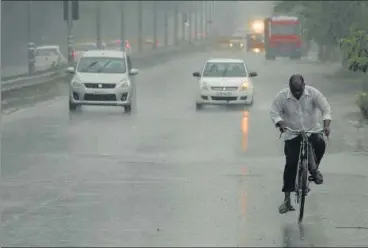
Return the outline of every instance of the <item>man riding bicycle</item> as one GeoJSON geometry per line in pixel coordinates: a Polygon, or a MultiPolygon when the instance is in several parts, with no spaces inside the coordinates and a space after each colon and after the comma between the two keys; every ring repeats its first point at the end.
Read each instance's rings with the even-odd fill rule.
{"type": "MultiPolygon", "coordinates": [[[[284,169],[283,182],[283,186],[282,190],[285,195],[284,201],[278,209],[281,214],[295,210],[290,201],[290,193],[295,191],[295,183],[298,163],[299,159],[300,145],[302,138],[300,135],[298,136],[287,131],[286,127],[296,130],[318,131],[322,129],[320,123],[320,119],[318,111],[320,109],[322,116],[324,133],[328,137],[330,133],[331,113],[331,108],[327,100],[320,91],[313,87],[305,85],[303,76],[297,74],[290,77],[289,82],[289,87],[283,89],[277,94],[272,103],[270,111],[270,115],[273,122],[280,130],[281,133],[284,133],[284,141],[285,139],[284,151],[286,158],[286,164],[284,169]]],[[[316,163],[317,167],[314,169],[309,168],[313,181],[317,184],[323,184],[323,177],[318,168],[325,151],[326,143],[322,134],[312,133],[309,137],[310,141],[315,153],[316,163]]]]}

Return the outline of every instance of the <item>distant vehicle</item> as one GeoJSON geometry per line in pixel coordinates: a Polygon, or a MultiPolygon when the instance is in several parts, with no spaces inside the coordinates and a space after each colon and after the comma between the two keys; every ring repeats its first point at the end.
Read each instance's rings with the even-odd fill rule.
{"type": "Polygon", "coordinates": [[[133,68],[132,67],[130,59],[125,52],[120,51],[98,50],[92,50],[84,53],[78,62],[76,68],[72,67],[67,68],[67,72],[74,74],[69,86],[69,110],[74,111],[79,105],[94,105],[117,106],[122,106],[125,108],[125,112],[131,112],[131,103],[133,92],[132,83],[134,80],[134,76],[138,74],[138,70],[133,68]]]}
{"type": "Polygon", "coordinates": [[[119,40],[114,40],[106,42],[106,49],[113,50],[119,50],[120,52],[121,48],[121,42],[123,41],[119,40]]]}
{"type": "Polygon", "coordinates": [[[35,67],[36,71],[40,71],[58,67],[62,65],[63,64],[67,63],[66,59],[60,51],[60,47],[56,45],[49,45],[47,46],[42,46],[36,47],[35,52],[35,67]]]}
{"type": "Polygon", "coordinates": [[[246,42],[247,52],[256,52],[254,53],[263,52],[264,50],[264,18],[256,18],[250,20],[248,30],[249,28],[249,31],[246,35],[246,42]]]}
{"type": "Polygon", "coordinates": [[[192,75],[198,79],[198,91],[196,95],[196,109],[199,110],[205,105],[216,105],[229,104],[248,105],[252,105],[254,100],[254,85],[251,78],[257,76],[257,72],[249,72],[245,62],[240,59],[235,59],[220,58],[216,59],[211,59],[206,62],[202,71],[203,72],[194,72],[192,75]]]}
{"type": "Polygon", "coordinates": [[[301,59],[302,55],[302,30],[301,23],[298,17],[288,16],[274,16],[276,17],[265,18],[265,27],[264,31],[265,41],[265,55],[266,59],[271,60],[275,59],[277,57],[289,57],[292,59],[301,59]]]}
{"type": "Polygon", "coordinates": [[[264,35],[262,34],[252,33],[248,33],[246,36],[247,52],[253,52],[257,53],[265,51],[264,50],[264,35]]]}
{"type": "MultiPolygon", "coordinates": [[[[94,50],[98,50],[97,45],[96,43],[91,42],[89,43],[80,43],[74,44],[74,48],[73,57],[75,62],[77,62],[82,56],[86,51],[94,50]]],[[[102,49],[104,49],[106,48],[106,44],[104,43],[102,43],[102,49]]]]}

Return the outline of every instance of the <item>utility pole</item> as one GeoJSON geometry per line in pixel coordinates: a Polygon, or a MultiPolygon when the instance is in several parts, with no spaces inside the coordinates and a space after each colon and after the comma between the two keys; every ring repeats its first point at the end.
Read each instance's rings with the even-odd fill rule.
{"type": "Polygon", "coordinates": [[[194,2],[195,6],[194,11],[194,38],[196,42],[198,39],[198,18],[199,20],[198,15],[198,9],[195,7],[197,7],[196,4],[198,2],[194,2]]]}
{"type": "Polygon", "coordinates": [[[188,19],[189,26],[188,31],[188,35],[189,43],[192,43],[193,39],[192,40],[193,36],[192,38],[193,30],[193,11],[191,7],[188,14],[189,18],[188,19]]]}
{"type": "Polygon", "coordinates": [[[165,8],[164,13],[164,40],[165,47],[166,47],[170,44],[167,43],[169,43],[168,40],[169,36],[168,38],[168,9],[167,7],[163,7],[165,8]]]}
{"type": "Polygon", "coordinates": [[[27,43],[28,49],[28,74],[32,75],[35,71],[35,45],[33,41],[32,43],[32,2],[31,0],[27,2],[27,35],[28,45],[27,43]]]}
{"type": "Polygon", "coordinates": [[[175,4],[174,22],[174,44],[175,46],[178,45],[178,18],[179,14],[178,7],[178,2],[173,3],[175,4]]]}
{"type": "Polygon", "coordinates": [[[96,44],[98,49],[102,49],[102,45],[101,30],[101,1],[96,1],[96,44]]]}
{"type": "Polygon", "coordinates": [[[138,51],[141,52],[142,52],[143,48],[143,22],[142,5],[142,1],[138,1],[138,51]]]}
{"type": "Polygon", "coordinates": [[[73,27],[72,8],[72,2],[70,1],[66,1],[67,3],[67,28],[68,38],[67,42],[68,54],[68,63],[71,64],[74,62],[73,53],[73,38],[72,31],[73,27]]]}
{"type": "Polygon", "coordinates": [[[153,41],[152,48],[155,49],[157,48],[157,13],[158,15],[157,10],[158,12],[157,7],[157,1],[155,0],[152,2],[153,6],[153,41]]]}
{"type": "Polygon", "coordinates": [[[199,1],[200,7],[200,34],[201,32],[200,40],[203,40],[204,28],[204,11],[203,4],[204,6],[204,1],[199,1]]]}
{"type": "Polygon", "coordinates": [[[121,16],[120,39],[120,49],[121,51],[125,51],[125,1],[121,1],[120,3],[121,7],[121,12],[120,10],[121,16]]]}

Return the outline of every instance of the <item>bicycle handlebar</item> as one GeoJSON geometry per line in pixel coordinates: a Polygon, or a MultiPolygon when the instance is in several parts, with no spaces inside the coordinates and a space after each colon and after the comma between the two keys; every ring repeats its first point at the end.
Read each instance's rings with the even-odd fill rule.
{"type": "MultiPolygon", "coordinates": [[[[318,134],[320,133],[325,134],[323,130],[317,131],[310,131],[298,130],[294,130],[288,127],[285,127],[285,129],[295,134],[300,134],[304,132],[306,134],[318,134]]],[[[281,132],[280,135],[279,139],[280,138],[281,138],[283,133],[285,132],[281,132]]],[[[327,138],[328,140],[328,137],[327,138]]]]}
{"type": "Polygon", "coordinates": [[[324,133],[324,132],[323,130],[317,131],[312,131],[296,130],[292,129],[288,127],[286,127],[284,128],[292,132],[293,133],[301,133],[303,132],[308,134],[309,132],[309,134],[316,133],[316,134],[320,133],[324,133]]]}

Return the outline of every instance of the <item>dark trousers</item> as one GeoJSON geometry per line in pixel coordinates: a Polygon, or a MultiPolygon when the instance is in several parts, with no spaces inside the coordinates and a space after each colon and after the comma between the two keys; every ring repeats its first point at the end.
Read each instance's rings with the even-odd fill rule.
{"type": "MultiPolygon", "coordinates": [[[[299,136],[293,139],[285,141],[284,151],[286,158],[286,164],[284,170],[283,181],[283,185],[282,192],[293,192],[295,187],[295,182],[297,170],[297,167],[299,159],[299,155],[302,137],[299,136]]],[[[325,152],[326,144],[321,134],[312,134],[309,139],[315,153],[317,169],[319,165],[325,152]]]]}

